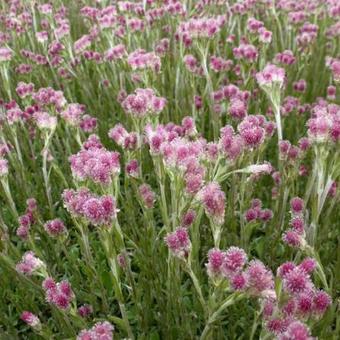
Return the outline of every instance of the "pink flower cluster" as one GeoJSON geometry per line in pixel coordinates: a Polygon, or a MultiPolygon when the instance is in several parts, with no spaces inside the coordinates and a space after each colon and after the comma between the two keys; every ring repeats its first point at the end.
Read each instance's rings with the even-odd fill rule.
{"type": "Polygon", "coordinates": [[[59,309],[64,310],[69,310],[71,303],[74,298],[74,294],[72,290],[71,286],[69,282],[65,280],[56,283],[53,278],[49,277],[43,281],[42,286],[45,292],[47,302],[48,302],[54,305],[59,309]]]}
{"type": "Polygon", "coordinates": [[[17,85],[16,90],[16,92],[20,98],[26,98],[27,96],[31,96],[34,92],[34,84],[32,83],[19,82],[17,85]]]}
{"type": "Polygon", "coordinates": [[[187,228],[179,227],[174,232],[167,234],[165,238],[164,237],[165,242],[172,254],[176,256],[176,257],[183,258],[183,259],[187,258],[191,247],[191,244],[187,228]]]}
{"type": "Polygon", "coordinates": [[[49,105],[53,106],[58,110],[62,109],[66,104],[66,100],[62,91],[56,91],[50,87],[47,88],[40,88],[37,93],[36,91],[32,96],[35,101],[40,105],[45,106],[49,106],[49,105]]]}
{"type": "Polygon", "coordinates": [[[32,199],[27,200],[27,206],[25,214],[19,217],[18,222],[19,222],[19,226],[16,232],[17,236],[21,238],[23,240],[27,240],[29,235],[29,231],[31,227],[35,222],[35,219],[34,214],[37,208],[36,202],[35,199],[31,198],[32,199]]]}
{"type": "Polygon", "coordinates": [[[197,194],[197,198],[203,205],[205,212],[212,220],[214,224],[221,225],[224,223],[225,211],[225,194],[222,190],[219,184],[215,182],[211,182],[204,186],[197,194]]]}
{"type": "Polygon", "coordinates": [[[275,85],[273,84],[277,84],[281,88],[283,84],[285,79],[285,70],[276,66],[272,64],[267,64],[264,69],[256,74],[256,78],[258,83],[261,87],[271,87],[275,85]]]}
{"type": "Polygon", "coordinates": [[[113,177],[120,173],[120,168],[120,154],[117,152],[108,151],[102,147],[93,146],[85,145],[86,148],[84,148],[76,154],[69,157],[69,159],[73,176],[78,180],[83,181],[90,179],[96,183],[104,184],[107,185],[111,183],[113,177]]]}
{"type": "Polygon", "coordinates": [[[218,249],[211,249],[208,254],[208,263],[206,263],[208,275],[213,279],[217,279],[226,278],[234,290],[246,291],[248,294],[256,296],[264,296],[271,295],[271,291],[273,290],[274,284],[273,273],[265,267],[263,263],[257,260],[252,260],[247,265],[247,256],[243,249],[236,247],[231,247],[226,251],[222,251],[218,249]]]}
{"type": "Polygon", "coordinates": [[[283,237],[283,241],[287,244],[292,247],[302,247],[306,244],[305,237],[305,224],[303,215],[304,207],[304,201],[298,197],[294,197],[290,202],[291,209],[291,213],[292,217],[290,221],[290,228],[284,233],[283,237]]]}
{"type": "Polygon", "coordinates": [[[251,207],[245,212],[244,216],[246,221],[248,222],[257,221],[259,220],[263,222],[267,222],[271,220],[273,216],[273,214],[272,210],[268,209],[262,209],[262,204],[261,200],[257,199],[253,199],[251,202],[251,207]]]}
{"type": "Polygon", "coordinates": [[[44,228],[48,235],[52,237],[57,237],[65,233],[66,232],[66,228],[63,221],[60,219],[56,219],[48,221],[44,224],[44,228]]]}
{"type": "Polygon", "coordinates": [[[165,107],[166,103],[166,98],[156,96],[154,90],[150,89],[136,89],[134,93],[127,96],[122,103],[123,108],[126,113],[131,115],[136,118],[142,118],[148,115],[157,115],[162,112],[165,107]]]}
{"type": "Polygon", "coordinates": [[[78,334],[77,339],[78,340],[112,340],[113,338],[113,334],[114,328],[109,322],[105,321],[103,322],[99,322],[94,325],[91,329],[87,330],[83,330],[78,334]]]}
{"type": "Polygon", "coordinates": [[[145,70],[150,69],[156,73],[160,72],[161,66],[161,60],[159,56],[158,56],[153,52],[146,52],[145,50],[139,49],[129,54],[127,60],[128,64],[131,66],[132,70],[145,70]]]}
{"type": "Polygon", "coordinates": [[[40,329],[41,328],[41,324],[40,319],[36,315],[29,311],[23,311],[20,317],[21,320],[31,327],[36,329],[40,329]]]}
{"type": "Polygon", "coordinates": [[[29,276],[38,271],[40,268],[45,267],[45,265],[43,261],[36,257],[34,252],[30,251],[28,251],[23,255],[21,260],[16,266],[16,270],[22,274],[29,276]]]}
{"type": "Polygon", "coordinates": [[[130,132],[130,133],[126,130],[122,124],[118,123],[109,131],[108,136],[124,149],[127,150],[134,150],[138,147],[139,138],[138,134],[135,132],[130,132]]]}
{"type": "Polygon", "coordinates": [[[147,208],[149,209],[153,208],[156,198],[155,199],[155,194],[152,190],[149,184],[143,184],[139,186],[139,194],[142,200],[143,205],[147,208]]]}
{"type": "Polygon", "coordinates": [[[74,190],[65,190],[62,195],[66,209],[72,214],[83,218],[93,225],[98,226],[104,225],[109,227],[112,222],[117,216],[118,209],[117,208],[115,199],[111,196],[107,195],[103,196],[97,196],[93,194],[86,188],[82,188],[76,191],[74,190]]]}
{"type": "Polygon", "coordinates": [[[216,34],[222,29],[226,22],[226,16],[218,16],[216,17],[206,17],[189,19],[188,21],[180,23],[180,24],[176,32],[176,38],[182,40],[185,45],[189,47],[192,43],[192,40],[196,38],[212,38],[216,34]]]}
{"type": "Polygon", "coordinates": [[[326,292],[317,289],[314,285],[311,279],[311,275],[317,266],[316,261],[311,258],[307,258],[297,265],[291,262],[287,262],[283,264],[278,268],[277,275],[282,281],[283,292],[286,299],[282,302],[275,299],[268,299],[264,300],[264,318],[266,322],[266,327],[270,332],[275,334],[280,339],[297,339],[294,337],[288,337],[289,334],[297,333],[296,326],[298,323],[302,335],[298,339],[310,339],[307,326],[300,322],[309,319],[318,320],[327,310],[331,303],[331,298],[326,292]]]}
{"type": "Polygon", "coordinates": [[[336,142],[340,140],[340,106],[335,104],[329,104],[325,101],[320,100],[312,109],[312,113],[311,118],[307,121],[308,131],[308,135],[312,141],[319,142],[324,142],[331,141],[336,142]]]}
{"type": "Polygon", "coordinates": [[[233,49],[233,54],[236,60],[237,59],[242,59],[248,62],[255,62],[257,59],[259,54],[257,49],[254,45],[248,44],[240,44],[240,46],[233,49]]]}

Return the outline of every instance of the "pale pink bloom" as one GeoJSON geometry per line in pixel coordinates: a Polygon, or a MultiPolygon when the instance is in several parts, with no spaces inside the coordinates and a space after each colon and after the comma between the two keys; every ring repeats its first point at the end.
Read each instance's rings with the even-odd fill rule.
{"type": "Polygon", "coordinates": [[[28,311],[24,311],[19,318],[31,327],[33,328],[40,329],[41,327],[41,323],[38,317],[34,314],[28,311]]]}
{"type": "Polygon", "coordinates": [[[30,251],[24,254],[21,260],[16,266],[16,270],[19,272],[28,276],[31,276],[32,274],[45,266],[44,262],[35,256],[34,252],[30,251]]]}
{"type": "Polygon", "coordinates": [[[276,84],[280,87],[282,87],[285,77],[285,70],[276,66],[272,64],[267,64],[264,69],[260,72],[256,74],[256,77],[257,81],[261,87],[265,86],[266,87],[271,87],[275,84],[276,84]]]}
{"type": "Polygon", "coordinates": [[[168,233],[164,239],[169,249],[173,254],[174,255],[180,258],[187,258],[188,255],[191,247],[191,244],[187,228],[183,228],[181,227],[172,232],[173,233],[168,233]]]}
{"type": "Polygon", "coordinates": [[[202,203],[206,213],[213,221],[215,223],[220,225],[224,223],[225,209],[225,193],[221,189],[218,183],[212,182],[203,187],[197,194],[197,199],[202,203]]]}
{"type": "Polygon", "coordinates": [[[62,220],[58,219],[54,219],[54,220],[47,221],[44,225],[44,228],[45,230],[49,235],[50,236],[54,237],[59,236],[64,233],[66,232],[66,228],[62,220]]]}

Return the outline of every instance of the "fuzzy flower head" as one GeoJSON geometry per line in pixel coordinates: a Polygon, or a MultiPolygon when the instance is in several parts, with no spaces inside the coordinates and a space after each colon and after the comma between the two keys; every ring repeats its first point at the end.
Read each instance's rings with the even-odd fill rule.
{"type": "Polygon", "coordinates": [[[82,188],[76,191],[74,190],[65,190],[63,194],[64,205],[68,211],[72,214],[83,218],[93,225],[98,226],[104,225],[105,226],[110,226],[113,220],[116,218],[118,210],[116,206],[116,201],[112,196],[108,195],[100,196],[93,195],[88,189],[82,188]]]}
{"type": "Polygon", "coordinates": [[[69,310],[71,303],[74,298],[74,294],[71,287],[70,283],[68,281],[64,280],[57,283],[51,278],[47,278],[43,281],[42,286],[45,291],[46,297],[47,302],[51,303],[61,310],[69,310]]]}
{"type": "Polygon", "coordinates": [[[39,269],[45,268],[45,263],[35,256],[34,252],[30,251],[27,251],[23,256],[21,260],[16,266],[16,270],[20,273],[29,276],[39,271],[39,269]]]}
{"type": "Polygon", "coordinates": [[[69,157],[69,159],[73,176],[80,181],[84,181],[88,179],[92,180],[96,183],[108,185],[112,182],[112,178],[117,175],[120,171],[120,161],[119,163],[120,155],[118,152],[112,152],[102,148],[91,147],[91,148],[82,150],[76,154],[69,157]]]}
{"type": "Polygon", "coordinates": [[[286,331],[277,338],[280,340],[311,340],[313,339],[307,326],[302,323],[303,322],[297,321],[295,321],[290,324],[289,325],[286,331]]]}
{"type": "Polygon", "coordinates": [[[236,247],[230,247],[226,252],[225,254],[222,268],[223,272],[227,277],[232,275],[235,273],[240,272],[246,263],[247,261],[247,256],[244,250],[240,248],[236,247]]]}
{"type": "Polygon", "coordinates": [[[48,221],[44,224],[44,228],[48,235],[52,237],[56,237],[61,235],[66,232],[66,228],[63,221],[59,219],[56,219],[48,221]]]}
{"type": "Polygon", "coordinates": [[[41,323],[39,317],[34,314],[28,311],[23,311],[20,317],[21,320],[31,327],[38,330],[41,328],[41,323]]]}
{"type": "Polygon", "coordinates": [[[263,88],[271,89],[273,86],[277,86],[280,88],[282,87],[284,82],[285,76],[285,70],[276,66],[272,64],[269,64],[265,66],[265,67],[262,71],[257,73],[256,76],[257,83],[263,88]]]}
{"type": "Polygon", "coordinates": [[[172,232],[173,233],[168,233],[164,239],[166,244],[174,256],[185,259],[188,255],[191,247],[191,244],[188,232],[189,231],[185,228],[181,227],[172,232]]]}
{"type": "Polygon", "coordinates": [[[267,293],[265,292],[274,288],[274,280],[272,272],[268,269],[265,266],[261,261],[256,260],[252,260],[249,264],[248,268],[247,268],[245,273],[247,278],[247,287],[250,293],[257,296],[263,294],[267,293]]]}
{"type": "Polygon", "coordinates": [[[122,103],[122,107],[126,113],[136,118],[142,118],[148,115],[157,115],[162,112],[165,107],[166,103],[166,99],[162,97],[157,97],[152,89],[137,89],[134,94],[128,95],[122,103]]]}
{"type": "Polygon", "coordinates": [[[219,225],[223,224],[225,215],[225,193],[221,189],[218,183],[212,182],[203,187],[198,193],[197,196],[198,200],[202,203],[206,213],[213,221],[215,223],[219,225]]]}
{"type": "Polygon", "coordinates": [[[206,264],[208,275],[211,277],[220,276],[222,273],[222,266],[224,262],[225,258],[225,252],[222,251],[218,249],[215,248],[208,251],[208,263],[206,264]]]}
{"type": "Polygon", "coordinates": [[[94,325],[91,329],[87,330],[83,330],[78,334],[77,339],[78,340],[112,340],[113,338],[113,334],[114,328],[112,324],[106,321],[102,322],[99,322],[94,325]]]}

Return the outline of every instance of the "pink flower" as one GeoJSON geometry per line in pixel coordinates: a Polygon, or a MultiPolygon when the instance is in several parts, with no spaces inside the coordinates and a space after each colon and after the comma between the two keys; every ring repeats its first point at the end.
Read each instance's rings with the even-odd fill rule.
{"type": "Polygon", "coordinates": [[[210,276],[216,276],[221,275],[222,271],[222,266],[224,262],[225,258],[225,253],[222,251],[218,249],[215,248],[208,251],[208,263],[206,264],[209,277],[210,276]]]}
{"type": "Polygon", "coordinates": [[[136,118],[142,118],[148,115],[158,115],[165,107],[166,103],[166,99],[162,97],[157,97],[152,89],[137,89],[134,94],[131,94],[126,97],[122,103],[122,107],[126,113],[136,118]]]}
{"type": "Polygon", "coordinates": [[[142,184],[139,188],[139,193],[146,208],[150,209],[153,208],[155,201],[155,194],[152,190],[150,186],[147,184],[142,184]]]}
{"type": "Polygon", "coordinates": [[[81,306],[78,309],[78,313],[82,318],[86,318],[87,317],[91,314],[93,313],[93,309],[91,305],[85,304],[81,306]]]}
{"type": "Polygon", "coordinates": [[[41,328],[41,324],[39,318],[34,314],[28,311],[24,311],[19,318],[31,327],[34,328],[39,329],[41,328]]]}
{"type": "Polygon", "coordinates": [[[332,302],[332,300],[330,296],[325,292],[320,290],[321,291],[316,291],[315,295],[313,299],[313,312],[317,313],[318,314],[323,314],[331,304],[332,302]]]}
{"type": "Polygon", "coordinates": [[[215,223],[220,225],[224,223],[225,209],[225,193],[221,189],[218,183],[213,182],[204,186],[197,194],[198,200],[202,203],[206,213],[213,221],[215,223]]]}
{"type": "Polygon", "coordinates": [[[243,268],[247,261],[247,256],[244,250],[240,248],[234,246],[229,248],[226,252],[224,257],[223,268],[224,273],[227,277],[233,273],[238,272],[243,268]]]}
{"type": "Polygon", "coordinates": [[[4,47],[0,47],[0,62],[9,61],[11,60],[13,55],[12,51],[8,48],[4,47]]]}
{"type": "Polygon", "coordinates": [[[116,217],[118,210],[116,206],[116,202],[114,198],[108,195],[104,196],[96,196],[91,193],[88,189],[82,188],[77,191],[71,190],[65,190],[63,194],[63,198],[66,209],[73,215],[78,216],[85,218],[89,222],[96,226],[109,226],[116,217]]]}
{"type": "Polygon", "coordinates": [[[289,325],[287,329],[283,334],[279,336],[279,340],[312,340],[312,338],[310,335],[309,329],[302,323],[298,321],[295,321],[290,324],[289,325]]]}
{"type": "Polygon", "coordinates": [[[297,215],[303,212],[304,206],[304,202],[301,198],[297,197],[295,197],[291,199],[290,204],[292,212],[292,213],[297,215]]]}
{"type": "Polygon", "coordinates": [[[164,239],[168,247],[172,253],[176,256],[181,258],[185,258],[187,257],[190,250],[191,245],[188,233],[188,231],[186,228],[180,227],[173,232],[166,235],[164,239]]]}
{"type": "Polygon", "coordinates": [[[293,230],[289,230],[285,232],[282,238],[284,242],[293,247],[299,247],[305,244],[303,237],[300,234],[293,230]]]}
{"type": "Polygon", "coordinates": [[[114,328],[109,322],[105,321],[103,322],[99,322],[94,325],[91,329],[87,330],[83,330],[78,334],[77,339],[78,340],[112,340],[113,338],[113,334],[114,328]]]}
{"type": "Polygon", "coordinates": [[[247,286],[247,278],[245,274],[243,273],[238,273],[234,275],[233,275],[230,280],[231,287],[235,290],[242,290],[246,288],[247,286]]]}
{"type": "Polygon", "coordinates": [[[183,216],[181,220],[181,226],[184,227],[189,227],[194,223],[196,216],[196,212],[194,210],[190,209],[183,215],[183,216]]]}
{"type": "Polygon", "coordinates": [[[74,296],[71,286],[68,281],[63,280],[57,284],[52,278],[46,278],[42,284],[42,286],[45,291],[46,296],[46,300],[50,303],[54,305],[59,309],[66,310],[70,308],[71,301],[73,300],[74,296]]]}
{"type": "Polygon", "coordinates": [[[287,273],[286,274],[283,279],[284,289],[289,293],[293,295],[302,293],[303,292],[307,291],[312,287],[312,283],[308,274],[300,268],[299,267],[295,267],[295,268],[291,270],[287,273]]]}
{"type": "Polygon", "coordinates": [[[34,252],[30,251],[28,251],[23,255],[21,260],[16,266],[16,270],[22,274],[24,274],[28,276],[30,276],[35,272],[36,272],[41,268],[45,267],[45,263],[35,256],[34,252]]]}
{"type": "Polygon", "coordinates": [[[44,226],[45,231],[49,234],[49,236],[55,237],[60,235],[66,232],[66,228],[62,220],[58,219],[53,219],[55,220],[51,220],[45,223],[44,226]]]}
{"type": "Polygon", "coordinates": [[[272,64],[267,64],[264,69],[260,72],[256,74],[256,77],[257,81],[261,87],[271,87],[275,84],[276,84],[280,87],[282,87],[285,77],[285,73],[284,69],[278,67],[272,64]]]}
{"type": "Polygon", "coordinates": [[[97,183],[108,185],[112,182],[112,178],[117,175],[120,171],[120,162],[119,164],[120,153],[108,151],[103,148],[90,147],[92,148],[80,150],[77,154],[70,156],[69,160],[71,164],[71,168],[73,176],[80,181],[84,181],[90,179],[97,183]]]}
{"type": "Polygon", "coordinates": [[[252,260],[249,265],[245,273],[247,279],[247,288],[249,289],[250,293],[256,295],[260,295],[266,291],[274,288],[274,282],[273,275],[271,271],[267,269],[263,263],[257,260],[252,260]]]}

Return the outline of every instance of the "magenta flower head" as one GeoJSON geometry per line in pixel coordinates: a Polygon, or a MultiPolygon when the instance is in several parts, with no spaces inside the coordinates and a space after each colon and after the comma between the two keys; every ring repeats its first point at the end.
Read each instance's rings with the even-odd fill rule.
{"type": "Polygon", "coordinates": [[[259,295],[266,295],[267,291],[271,291],[274,287],[274,280],[272,272],[268,269],[265,266],[261,261],[257,260],[252,260],[249,264],[248,268],[247,268],[245,273],[247,278],[247,287],[250,293],[250,294],[258,296],[259,295]]]}
{"type": "Polygon", "coordinates": [[[84,181],[88,179],[92,180],[96,183],[104,184],[107,185],[111,183],[113,177],[119,174],[120,170],[120,164],[119,162],[120,154],[116,152],[112,152],[108,151],[103,148],[99,148],[91,147],[93,148],[85,149],[81,150],[78,154],[72,155],[69,159],[71,166],[72,173],[75,178],[80,181],[84,181]]]}
{"type": "Polygon", "coordinates": [[[313,286],[312,281],[311,283],[310,277],[305,271],[298,267],[295,267],[295,268],[286,273],[286,274],[283,279],[283,284],[285,291],[292,295],[301,294],[299,293],[310,291],[313,286]]]}
{"type": "Polygon", "coordinates": [[[145,207],[149,209],[153,208],[156,198],[155,199],[155,194],[152,190],[149,184],[142,184],[139,188],[139,193],[143,203],[145,207]]]}
{"type": "Polygon", "coordinates": [[[293,262],[284,262],[277,270],[277,276],[284,278],[287,274],[288,273],[294,269],[295,269],[296,266],[295,265],[293,262]]]}
{"type": "Polygon", "coordinates": [[[294,215],[298,215],[302,213],[304,208],[304,202],[301,198],[297,197],[293,197],[290,202],[291,210],[294,215]]]}
{"type": "Polygon", "coordinates": [[[74,190],[64,190],[63,195],[64,205],[69,212],[75,216],[82,217],[86,219],[90,223],[96,226],[109,226],[116,219],[118,211],[114,197],[109,195],[101,196],[97,196],[93,194],[86,188],[82,188],[76,191],[74,190]]]}
{"type": "Polygon", "coordinates": [[[208,263],[206,264],[207,270],[209,276],[212,277],[220,276],[222,273],[222,266],[224,262],[225,258],[225,252],[222,251],[218,249],[215,248],[208,251],[208,263]]]}
{"type": "Polygon", "coordinates": [[[313,299],[313,312],[317,314],[317,315],[321,315],[325,313],[325,312],[331,304],[332,303],[332,299],[331,298],[326,292],[319,290],[320,291],[316,291],[316,292],[313,299]]]}
{"type": "Polygon", "coordinates": [[[87,317],[91,314],[93,313],[93,307],[91,305],[85,304],[81,306],[78,309],[78,313],[82,318],[86,318],[87,317]]]}
{"type": "Polygon", "coordinates": [[[196,214],[195,210],[189,209],[183,216],[181,220],[181,226],[184,227],[190,227],[194,222],[196,218],[196,214]]]}
{"type": "Polygon", "coordinates": [[[189,236],[188,231],[186,228],[180,227],[173,232],[166,235],[164,239],[169,249],[172,253],[174,255],[177,257],[185,259],[188,255],[191,247],[191,244],[189,236]]]}
{"type": "Polygon", "coordinates": [[[134,93],[127,96],[122,103],[122,106],[125,112],[135,118],[141,118],[145,117],[149,115],[157,115],[162,112],[165,107],[166,103],[166,99],[162,97],[157,97],[152,89],[142,89],[138,88],[134,93]]]}
{"type": "Polygon", "coordinates": [[[298,267],[308,274],[310,274],[316,269],[317,265],[317,261],[315,259],[311,258],[306,258],[300,263],[298,267]]]}
{"type": "Polygon", "coordinates": [[[16,266],[16,270],[22,274],[24,274],[28,276],[30,276],[34,273],[39,271],[39,269],[41,269],[45,268],[45,263],[35,256],[34,252],[30,251],[24,254],[21,260],[16,266]]]}
{"type": "Polygon", "coordinates": [[[295,321],[291,323],[290,323],[287,329],[284,333],[279,335],[278,339],[281,340],[310,340],[314,339],[312,338],[309,330],[306,325],[299,321],[295,321]]]}
{"type": "Polygon", "coordinates": [[[215,224],[220,225],[224,224],[225,208],[225,193],[221,189],[218,183],[212,182],[203,187],[197,194],[198,200],[202,203],[206,213],[212,220],[215,224]]]}
{"type": "Polygon", "coordinates": [[[230,282],[230,284],[233,290],[237,291],[244,290],[247,286],[247,277],[244,273],[240,272],[242,273],[237,273],[231,277],[230,282]]]}
{"type": "Polygon", "coordinates": [[[45,291],[46,297],[47,302],[51,303],[61,310],[66,310],[70,308],[71,302],[74,298],[74,294],[71,287],[70,283],[68,281],[64,280],[58,283],[56,283],[52,278],[48,278],[43,281],[42,286],[45,291]]]}
{"type": "Polygon", "coordinates": [[[223,264],[223,268],[222,268],[224,275],[228,277],[232,276],[232,274],[239,272],[242,270],[247,261],[247,256],[244,250],[240,248],[236,247],[233,246],[228,249],[225,254],[223,264]]]}
{"type": "Polygon", "coordinates": [[[138,178],[139,176],[139,164],[137,160],[136,159],[132,159],[127,163],[125,168],[126,172],[127,175],[131,177],[138,178]]]}
{"type": "Polygon", "coordinates": [[[21,320],[31,327],[38,330],[41,329],[41,323],[38,317],[34,314],[28,311],[23,311],[20,317],[21,320]]]}
{"type": "Polygon", "coordinates": [[[47,233],[52,237],[56,237],[61,235],[66,232],[66,228],[62,220],[58,219],[54,219],[49,221],[44,224],[44,228],[47,233]]]}
{"type": "Polygon", "coordinates": [[[77,340],[100,340],[98,339],[105,340],[111,340],[113,339],[113,335],[114,327],[109,322],[105,321],[103,322],[99,322],[94,325],[91,329],[87,330],[82,330],[78,335],[76,339],[77,340]]]}
{"type": "Polygon", "coordinates": [[[284,82],[285,76],[285,72],[283,68],[280,68],[272,64],[269,64],[265,66],[265,67],[262,71],[256,74],[256,78],[258,83],[262,88],[270,90],[273,86],[277,86],[280,88],[282,87],[284,82]]]}
{"type": "Polygon", "coordinates": [[[292,247],[304,247],[306,242],[303,236],[299,233],[293,230],[288,230],[283,234],[282,239],[286,244],[292,247]]]}

